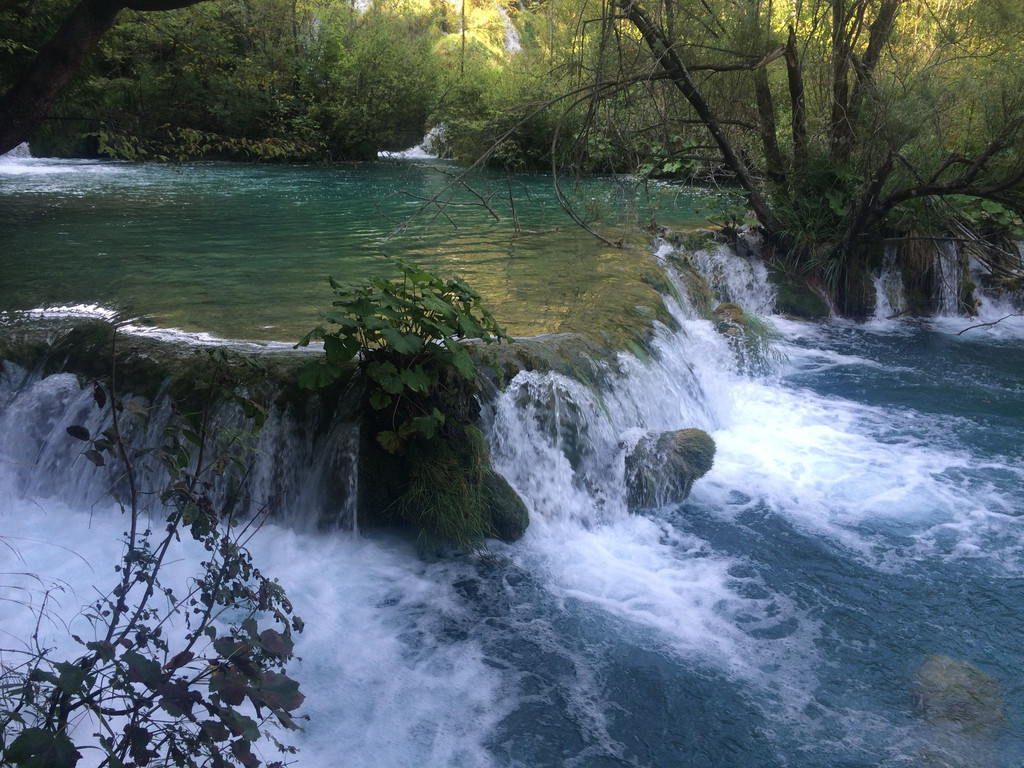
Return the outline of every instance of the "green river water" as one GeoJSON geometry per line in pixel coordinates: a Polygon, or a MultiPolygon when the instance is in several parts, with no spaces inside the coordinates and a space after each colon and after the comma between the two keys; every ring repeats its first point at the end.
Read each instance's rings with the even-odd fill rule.
{"type": "MultiPolygon", "coordinates": [[[[0,311],[98,304],[155,326],[239,339],[296,340],[317,322],[317,311],[331,301],[324,276],[355,282],[390,271],[384,259],[405,258],[444,274],[459,274],[479,290],[494,313],[516,335],[585,330],[614,324],[630,306],[654,300],[641,277],[651,263],[650,236],[636,226],[637,218],[650,222],[650,213],[633,210],[649,201],[630,187],[607,180],[591,181],[572,196],[580,212],[611,238],[626,240],[621,249],[584,234],[560,209],[549,178],[475,174],[472,192],[462,192],[444,212],[428,206],[400,233],[425,200],[443,190],[459,169],[438,161],[396,161],[328,167],[201,164],[178,166],[24,159],[0,163],[0,311]]],[[[652,197],[670,224],[698,224],[699,191],[661,188],[652,197]]]]}

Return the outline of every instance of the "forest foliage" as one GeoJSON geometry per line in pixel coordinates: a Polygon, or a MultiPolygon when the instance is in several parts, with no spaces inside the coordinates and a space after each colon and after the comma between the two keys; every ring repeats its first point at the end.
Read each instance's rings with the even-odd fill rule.
{"type": "MultiPolygon", "coordinates": [[[[886,243],[941,236],[983,245],[993,272],[1019,281],[1019,259],[1008,244],[1024,234],[1024,12],[1017,0],[545,0],[517,4],[498,0],[216,0],[160,13],[123,10],[33,140],[40,152],[99,153],[136,160],[205,158],[355,160],[415,145],[430,127],[445,126],[434,146],[448,157],[511,169],[630,174],[717,186],[740,198],[738,221],[754,218],[787,267],[830,290],[854,314],[863,303],[864,275],[878,263],[886,243]]],[[[70,7],[101,0],[0,0],[0,90],[13,83],[70,7]]],[[[158,0],[131,0],[148,8],[158,0]]]]}

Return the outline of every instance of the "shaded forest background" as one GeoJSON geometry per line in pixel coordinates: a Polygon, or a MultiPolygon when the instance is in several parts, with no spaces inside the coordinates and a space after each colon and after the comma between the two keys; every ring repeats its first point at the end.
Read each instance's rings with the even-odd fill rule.
{"type": "Polygon", "coordinates": [[[349,3],[314,0],[218,0],[164,10],[193,0],[137,0],[128,8],[114,0],[0,0],[0,87],[8,100],[0,129],[22,109],[10,96],[64,20],[88,6],[102,7],[112,21],[31,137],[36,154],[118,157],[131,160],[246,159],[325,161],[365,160],[417,144],[432,127],[444,126],[433,148],[444,156],[511,170],[624,174],[718,185],[722,190],[713,219],[730,227],[756,222],[782,262],[832,292],[841,311],[858,315],[868,302],[866,275],[889,242],[899,241],[903,269],[911,270],[937,236],[974,246],[995,279],[1020,287],[1020,253],[1013,244],[1024,235],[1024,12],[1018,0],[539,0],[527,3],[472,0],[375,0],[349,3]]]}

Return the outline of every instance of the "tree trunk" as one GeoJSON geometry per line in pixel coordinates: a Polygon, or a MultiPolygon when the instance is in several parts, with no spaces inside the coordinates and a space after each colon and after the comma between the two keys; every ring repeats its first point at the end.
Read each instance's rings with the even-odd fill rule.
{"type": "Polygon", "coordinates": [[[8,151],[22,142],[28,141],[48,115],[56,100],[102,37],[113,24],[122,4],[116,0],[83,0],[38,54],[36,58],[15,85],[0,98],[0,152],[8,151]]]}
{"type": "Polygon", "coordinates": [[[759,124],[766,165],[766,174],[773,180],[777,182],[784,180],[786,173],[785,165],[777,138],[777,124],[774,106],[766,69],[761,68],[754,71],[755,93],[759,118],[759,124]]]}
{"type": "Polygon", "coordinates": [[[781,232],[781,225],[745,164],[733,147],[712,109],[701,93],[689,72],[662,31],[639,5],[629,0],[620,0],[619,6],[624,15],[640,33],[654,58],[692,107],[714,140],[725,164],[735,175],[738,182],[747,193],[750,206],[769,238],[777,239],[781,232]]]}
{"type": "Polygon", "coordinates": [[[112,26],[120,10],[129,8],[140,11],[161,11],[195,4],[200,0],[81,0],[55,34],[40,50],[36,57],[14,85],[0,97],[0,154],[9,151],[22,142],[28,141],[48,116],[61,93],[95,48],[103,36],[112,26]]]}
{"type": "Polygon", "coordinates": [[[793,144],[793,163],[795,174],[800,175],[806,170],[808,159],[808,142],[806,124],[806,108],[801,66],[797,46],[795,30],[790,25],[785,54],[792,115],[791,125],[793,144]]]}
{"type": "Polygon", "coordinates": [[[857,75],[848,108],[848,119],[855,132],[865,93],[871,85],[874,71],[878,64],[883,50],[891,35],[897,14],[904,0],[884,0],[875,19],[871,24],[867,49],[860,61],[856,63],[856,71],[857,75]]]}

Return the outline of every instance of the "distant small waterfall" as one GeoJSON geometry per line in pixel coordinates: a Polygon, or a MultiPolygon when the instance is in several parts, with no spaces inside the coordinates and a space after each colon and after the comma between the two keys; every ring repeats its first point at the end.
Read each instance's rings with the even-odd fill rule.
{"type": "Polygon", "coordinates": [[[379,152],[379,157],[385,159],[411,160],[426,159],[435,159],[439,156],[445,132],[445,125],[441,123],[430,129],[419,144],[406,150],[392,152],[388,151],[379,152]]]}
{"type": "Polygon", "coordinates": [[[961,304],[961,288],[964,277],[964,268],[961,262],[958,248],[955,242],[947,240],[938,242],[934,265],[934,280],[933,297],[936,314],[944,316],[956,315],[960,314],[961,304]]]}
{"type": "Polygon", "coordinates": [[[520,35],[504,7],[498,5],[498,12],[503,22],[505,33],[505,50],[509,53],[515,53],[521,51],[521,46],[520,35]]]}
{"type": "Polygon", "coordinates": [[[0,160],[13,160],[30,159],[32,156],[28,142],[23,142],[6,153],[0,155],[0,160]]]}
{"type": "Polygon", "coordinates": [[[907,308],[903,285],[903,276],[896,264],[897,249],[895,245],[889,244],[886,248],[881,269],[871,275],[875,289],[875,305],[874,320],[886,320],[903,314],[907,308]]]}

